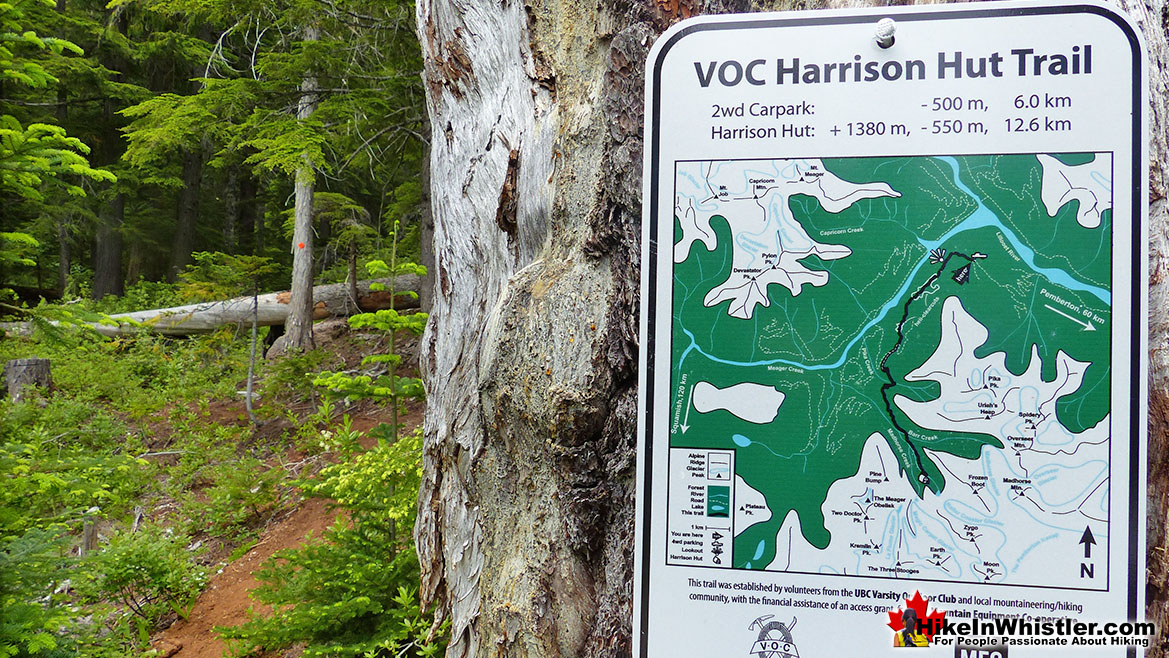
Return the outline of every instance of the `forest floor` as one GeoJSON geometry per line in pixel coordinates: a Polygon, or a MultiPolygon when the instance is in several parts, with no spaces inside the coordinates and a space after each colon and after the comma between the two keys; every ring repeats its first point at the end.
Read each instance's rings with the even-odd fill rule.
{"type": "Polygon", "coordinates": [[[417,378],[417,338],[403,330],[392,343],[387,331],[377,328],[351,329],[343,318],[318,323],[314,328],[316,350],[274,356],[257,363],[255,419],[245,409],[248,333],[232,326],[210,335],[174,340],[147,334],[107,340],[88,331],[56,331],[0,342],[0,363],[34,357],[51,362],[52,384],[27,391],[22,401],[0,398],[0,472],[28,476],[0,478],[0,571],[25,574],[14,594],[20,605],[0,608],[0,643],[79,658],[220,658],[230,655],[293,658],[311,647],[346,645],[347,655],[431,644],[425,637],[432,621],[417,604],[417,564],[411,538],[421,460],[420,428],[424,407],[417,378]],[[396,430],[390,391],[402,388],[396,430]],[[387,353],[401,356],[393,381],[388,376],[387,353]],[[278,604],[274,610],[257,600],[259,592],[278,604]],[[222,628],[238,639],[223,640],[222,628]]]}
{"type": "MultiPolygon", "coordinates": [[[[260,584],[254,574],[279,551],[294,549],[319,540],[323,532],[344,516],[344,512],[335,508],[333,501],[319,498],[305,498],[285,509],[260,530],[258,539],[241,555],[227,562],[212,574],[205,589],[195,602],[186,619],[176,618],[169,626],[154,634],[150,642],[160,658],[220,658],[230,655],[228,646],[217,632],[217,628],[237,625],[254,615],[270,615],[270,607],[255,600],[251,594],[260,584]]],[[[362,358],[378,352],[378,345],[369,346],[354,340],[349,330],[334,325],[325,328],[323,339],[318,338],[318,348],[333,359],[350,366],[360,364],[362,358]]],[[[383,406],[364,401],[344,410],[352,422],[352,429],[364,435],[360,442],[363,449],[368,449],[377,441],[367,433],[373,428],[389,420],[389,411],[383,406]]],[[[211,406],[211,423],[236,423],[245,412],[243,401],[232,401],[211,406]]],[[[398,418],[404,432],[410,432],[422,425],[424,402],[408,400],[405,404],[405,414],[398,418]]],[[[311,461],[312,457],[295,447],[289,447],[279,460],[271,459],[272,465],[311,461]]],[[[291,423],[284,417],[255,429],[257,437],[272,436],[290,427],[291,423]]],[[[412,340],[398,349],[405,348],[407,374],[416,376],[417,364],[412,340]]],[[[296,658],[304,647],[295,646],[290,649],[262,654],[265,658],[296,658]]],[[[335,455],[329,455],[317,468],[336,461],[335,455]]],[[[221,548],[224,561],[231,557],[221,548]]]]}
{"type": "MultiPolygon", "coordinates": [[[[235,625],[247,619],[249,612],[266,615],[268,607],[252,599],[252,592],[259,584],[253,574],[278,551],[299,547],[319,536],[338,519],[342,512],[331,507],[330,501],[310,497],[265,528],[260,539],[242,556],[224,566],[211,577],[205,591],[199,596],[186,620],[179,619],[151,639],[160,658],[222,658],[229,649],[216,632],[215,628],[235,625]]],[[[386,410],[378,408],[369,408],[352,416],[354,429],[364,432],[385,421],[386,410]]],[[[422,421],[424,405],[418,402],[409,402],[405,416],[400,419],[406,431],[419,427],[422,421]]],[[[282,658],[293,658],[301,653],[299,647],[277,654],[282,658]]],[[[291,449],[286,457],[293,459],[304,456],[291,449]]],[[[368,437],[361,442],[366,449],[374,440],[368,437]]]]}
{"type": "Polygon", "coordinates": [[[335,510],[329,510],[326,500],[313,499],[304,502],[287,517],[267,528],[253,548],[240,558],[228,564],[211,577],[206,589],[196,601],[187,620],[179,620],[156,636],[152,643],[162,657],[178,655],[182,658],[220,658],[228,648],[215,631],[216,627],[235,625],[247,618],[250,609],[260,614],[267,613],[267,607],[252,600],[251,593],[259,584],[252,573],[279,550],[293,548],[304,544],[312,536],[317,536],[333,523],[339,513],[335,510]]]}

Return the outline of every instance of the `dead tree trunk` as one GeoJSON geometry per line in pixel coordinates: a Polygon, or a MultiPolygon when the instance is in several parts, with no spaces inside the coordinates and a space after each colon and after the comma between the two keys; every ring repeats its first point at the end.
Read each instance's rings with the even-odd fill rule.
{"type": "MultiPolygon", "coordinates": [[[[301,168],[297,170],[294,183],[294,231],[292,243],[293,263],[291,286],[292,297],[291,308],[285,327],[291,346],[305,350],[313,348],[312,315],[312,285],[314,273],[313,219],[314,177],[313,164],[305,154],[301,168]]],[[[301,84],[301,94],[296,118],[302,121],[309,119],[315,110],[318,100],[318,84],[312,73],[307,73],[301,84]]],[[[304,41],[311,42],[319,39],[319,30],[314,24],[304,28],[304,41]]]]}
{"type": "MultiPolygon", "coordinates": [[[[251,323],[254,315],[258,326],[271,326],[285,323],[290,313],[290,292],[284,291],[197,304],[116,314],[108,317],[117,324],[90,324],[94,330],[105,336],[131,335],[146,332],[175,336],[185,336],[214,331],[225,325],[251,323]]],[[[352,286],[348,283],[315,286],[312,293],[315,300],[312,319],[346,316],[355,311],[373,311],[393,307],[398,309],[417,308],[419,301],[409,295],[420,289],[420,277],[413,275],[403,275],[398,277],[361,281],[352,286]],[[396,295],[386,290],[373,291],[369,288],[375,282],[397,291],[396,295]]],[[[1,322],[0,335],[28,335],[32,333],[32,324],[25,322],[1,322]]]]}
{"type": "MultiPolygon", "coordinates": [[[[747,0],[626,0],[585,9],[578,4],[543,0],[507,3],[487,13],[468,0],[424,0],[417,5],[432,134],[431,183],[434,224],[433,307],[422,353],[429,394],[417,540],[423,571],[422,597],[453,620],[450,656],[625,656],[630,653],[636,381],[643,83],[646,53],[657,35],[679,18],[706,12],[749,10],[747,0]]],[[[1140,21],[1149,45],[1153,85],[1152,294],[1151,438],[1149,511],[1150,618],[1169,622],[1169,557],[1165,554],[1169,488],[1166,435],[1169,423],[1169,244],[1165,192],[1166,0],[1120,3],[1140,21]]],[[[855,5],[835,0],[798,3],[783,1],[768,8],[855,5]]]]}
{"type": "MultiPolygon", "coordinates": [[[[430,394],[417,540],[423,571],[423,598],[453,618],[451,656],[627,656],[630,644],[640,212],[643,65],[652,41],[682,10],[654,2],[603,4],[594,12],[559,2],[509,3],[488,13],[460,0],[433,0],[417,5],[433,138],[431,178],[435,282],[431,321],[423,350],[430,394]]],[[[731,7],[715,1],[695,10],[748,9],[746,0],[731,7]]]]}
{"type": "Polygon", "coordinates": [[[8,361],[4,369],[7,391],[10,398],[15,401],[21,401],[25,389],[31,386],[37,386],[47,389],[52,388],[51,367],[50,359],[30,358],[28,359],[17,359],[8,361]]]}

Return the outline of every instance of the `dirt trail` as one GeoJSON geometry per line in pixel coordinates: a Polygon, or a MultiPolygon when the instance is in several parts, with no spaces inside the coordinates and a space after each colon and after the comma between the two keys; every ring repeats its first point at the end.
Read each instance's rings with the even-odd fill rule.
{"type": "Polygon", "coordinates": [[[252,601],[249,593],[259,585],[252,574],[275,552],[302,544],[310,531],[317,538],[331,525],[339,512],[327,509],[327,501],[310,498],[284,520],[268,529],[257,544],[243,557],[227,565],[222,572],[212,577],[209,586],[197,600],[187,621],[180,620],[157,635],[153,643],[160,656],[171,655],[177,658],[222,658],[227,647],[214,631],[215,626],[235,625],[245,620],[250,606],[266,612],[266,607],[252,601]]]}
{"type": "MultiPolygon", "coordinates": [[[[302,545],[310,532],[315,537],[320,537],[325,529],[331,526],[342,511],[328,509],[329,501],[314,498],[305,500],[299,507],[285,518],[266,529],[260,540],[247,554],[224,567],[223,571],[211,577],[208,587],[197,600],[187,621],[179,620],[170,627],[155,635],[152,644],[161,658],[223,658],[227,647],[214,630],[218,627],[236,625],[247,619],[248,608],[267,613],[267,607],[253,601],[249,595],[259,584],[252,574],[277,551],[302,545]]],[[[352,429],[363,433],[388,419],[386,411],[368,404],[364,409],[352,409],[352,429]]],[[[407,429],[421,426],[424,406],[421,402],[409,401],[400,422],[407,429]]],[[[361,441],[362,448],[370,449],[377,440],[366,434],[361,441]]]]}

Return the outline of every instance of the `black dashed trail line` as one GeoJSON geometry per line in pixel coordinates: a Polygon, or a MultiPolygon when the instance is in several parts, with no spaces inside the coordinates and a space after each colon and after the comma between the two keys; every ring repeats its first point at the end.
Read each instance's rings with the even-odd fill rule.
{"type": "Polygon", "coordinates": [[[898,351],[904,340],[903,327],[909,316],[909,306],[928,290],[945,271],[951,259],[955,256],[965,260],[971,265],[975,258],[959,252],[949,252],[943,258],[936,272],[916,291],[909,298],[904,304],[902,317],[896,326],[897,342],[881,360],[879,368],[885,375],[888,381],[882,385],[881,392],[889,418],[895,429],[899,431],[904,438],[912,453],[916,462],[922,483],[929,484],[928,476],[925,472],[920,452],[910,439],[906,430],[900,425],[893,412],[891,403],[888,393],[896,384],[887,365],[889,358],[898,351]]]}

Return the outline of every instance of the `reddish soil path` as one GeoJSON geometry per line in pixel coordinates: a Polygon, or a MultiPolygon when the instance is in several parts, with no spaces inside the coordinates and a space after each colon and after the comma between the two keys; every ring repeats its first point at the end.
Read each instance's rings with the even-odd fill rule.
{"type": "MultiPolygon", "coordinates": [[[[312,537],[320,537],[343,511],[327,509],[330,501],[319,499],[307,499],[287,517],[267,528],[259,541],[247,554],[225,566],[221,572],[212,576],[206,589],[195,602],[188,620],[180,620],[154,636],[152,643],[160,658],[221,658],[226,655],[227,646],[214,631],[215,627],[236,625],[247,619],[248,608],[267,613],[266,607],[253,601],[249,595],[259,584],[252,574],[277,551],[302,545],[311,531],[312,537]]],[[[375,425],[388,420],[388,411],[369,405],[351,410],[353,429],[365,433],[375,425]]],[[[400,421],[404,427],[411,428],[421,426],[424,406],[421,402],[409,401],[400,421]]],[[[372,447],[376,440],[366,435],[361,442],[365,449],[372,447]]]]}
{"type": "Polygon", "coordinates": [[[180,620],[157,635],[153,643],[160,656],[171,655],[177,658],[220,658],[225,654],[226,646],[214,631],[215,626],[226,626],[238,624],[246,619],[249,606],[263,611],[265,607],[253,602],[249,593],[259,585],[252,574],[276,551],[301,545],[309,533],[317,537],[332,524],[339,512],[327,509],[327,501],[310,498],[284,520],[268,529],[257,544],[243,557],[227,565],[222,572],[212,577],[209,586],[197,600],[187,621],[180,620]]]}

